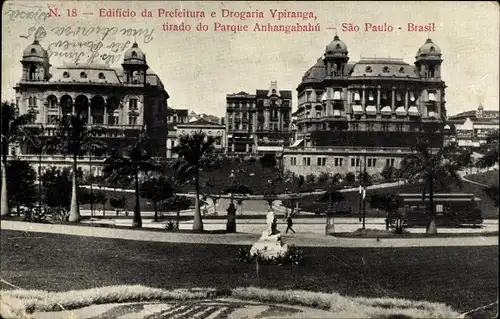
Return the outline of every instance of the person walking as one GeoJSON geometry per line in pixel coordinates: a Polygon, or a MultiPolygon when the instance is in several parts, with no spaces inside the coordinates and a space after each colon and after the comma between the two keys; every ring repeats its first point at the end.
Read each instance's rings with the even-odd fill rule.
{"type": "Polygon", "coordinates": [[[293,228],[292,229],[293,223],[292,217],[290,213],[287,213],[285,220],[286,220],[287,224],[286,232],[287,234],[290,229],[294,234],[295,232],[293,228]]]}

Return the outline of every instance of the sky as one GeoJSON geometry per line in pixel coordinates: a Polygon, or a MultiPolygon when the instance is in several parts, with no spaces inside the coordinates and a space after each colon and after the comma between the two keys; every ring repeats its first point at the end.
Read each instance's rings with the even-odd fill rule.
{"type": "Polygon", "coordinates": [[[83,52],[79,63],[85,63],[92,50],[87,47],[103,45],[96,52],[93,63],[105,63],[110,54],[116,54],[116,60],[112,67],[120,67],[124,52],[111,52],[111,48],[136,41],[141,49],[146,53],[148,65],[161,79],[170,96],[169,107],[190,109],[196,112],[224,116],[226,95],[243,91],[254,94],[256,89],[268,89],[271,81],[277,81],[280,90],[293,90],[293,111],[297,105],[296,89],[303,75],[324,52],[326,45],[332,40],[336,32],[348,47],[350,62],[357,61],[362,57],[380,57],[400,58],[413,65],[416,52],[429,36],[442,49],[442,78],[448,86],[446,92],[447,108],[450,115],[477,108],[480,102],[487,109],[499,109],[499,46],[500,12],[497,2],[482,1],[470,2],[415,2],[299,2],[245,1],[236,2],[206,1],[55,1],[7,1],[2,8],[2,101],[14,99],[13,85],[21,79],[22,67],[20,62],[24,48],[33,43],[35,31],[42,26],[45,34],[39,32],[40,44],[53,53],[49,61],[54,67],[74,60],[66,55],[70,52],[83,52]],[[279,32],[253,32],[255,23],[292,24],[304,24],[320,25],[320,31],[283,33],[279,32]],[[312,12],[313,18],[308,20],[294,19],[277,20],[272,17],[270,10],[294,12],[312,12]],[[204,11],[205,18],[159,17],[159,8],[164,12],[178,10],[204,11]],[[222,17],[223,9],[233,12],[261,12],[265,17],[242,20],[234,17],[222,17]],[[100,17],[101,10],[117,9],[136,12],[136,17],[100,17]],[[236,32],[215,31],[214,26],[217,22],[223,25],[248,25],[250,31],[236,32]],[[407,23],[423,24],[434,23],[437,29],[432,32],[408,32],[407,23]],[[86,35],[59,35],[60,30],[73,30],[78,27],[94,27],[100,34],[90,32],[86,35]],[[365,23],[393,25],[393,32],[365,32],[365,23]],[[122,28],[146,28],[150,37],[121,34],[122,28]],[[192,26],[189,32],[171,32],[162,30],[165,23],[176,28],[188,24],[192,26]],[[57,41],[83,42],[83,48],[57,48],[57,41]],[[360,26],[359,32],[342,32],[342,23],[351,23],[360,26]],[[198,23],[208,25],[208,32],[195,31],[198,23]],[[47,17],[50,8],[56,9],[59,16],[47,17]],[[146,9],[152,11],[152,17],[142,17],[141,12],[146,9]],[[105,30],[113,30],[103,40],[102,35],[105,30]],[[76,17],[67,16],[76,11],[76,17]]]}

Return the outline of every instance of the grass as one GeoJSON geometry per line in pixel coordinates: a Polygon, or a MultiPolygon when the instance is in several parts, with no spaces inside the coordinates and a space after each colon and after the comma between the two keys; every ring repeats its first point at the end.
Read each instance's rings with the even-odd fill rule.
{"type": "Polygon", "coordinates": [[[225,291],[218,291],[206,288],[193,290],[182,289],[172,290],[145,287],[140,285],[131,286],[112,286],[78,291],[54,292],[36,290],[32,291],[20,290],[2,292],[2,299],[4,306],[3,313],[21,317],[35,312],[69,310],[83,307],[95,304],[148,301],[155,300],[170,301],[174,300],[181,301],[196,299],[205,299],[217,296],[230,297],[246,300],[265,302],[278,304],[299,305],[332,311],[332,316],[339,318],[351,317],[355,315],[360,318],[378,318],[382,316],[401,315],[413,318],[445,318],[456,317],[460,314],[444,304],[413,301],[404,299],[345,297],[335,293],[320,293],[307,291],[293,290],[287,291],[252,287],[244,288],[237,288],[225,291]]]}
{"type": "Polygon", "coordinates": [[[464,312],[495,301],[497,296],[498,247],[356,248],[304,248],[304,266],[261,266],[258,280],[254,264],[240,264],[236,262],[237,251],[242,246],[145,242],[39,233],[18,232],[5,230],[0,233],[1,241],[0,277],[24,289],[40,289],[52,291],[62,291],[86,289],[103,286],[126,285],[143,285],[156,288],[173,289],[199,287],[212,287],[218,289],[229,289],[252,286],[263,288],[289,290],[307,290],[325,293],[335,292],[345,296],[375,298],[402,298],[444,303],[459,311],[464,312]]]}
{"type": "Polygon", "coordinates": [[[499,185],[499,171],[500,170],[496,169],[495,170],[487,171],[482,173],[467,175],[466,178],[472,181],[486,185],[499,185]]]}

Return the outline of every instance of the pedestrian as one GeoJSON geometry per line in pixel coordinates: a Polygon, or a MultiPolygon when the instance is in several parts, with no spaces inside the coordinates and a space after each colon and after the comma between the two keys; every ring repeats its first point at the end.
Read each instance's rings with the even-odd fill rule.
{"type": "Polygon", "coordinates": [[[293,228],[292,229],[293,224],[293,220],[292,219],[291,214],[287,214],[286,219],[287,225],[286,232],[287,234],[290,229],[294,234],[295,232],[293,228]]]}

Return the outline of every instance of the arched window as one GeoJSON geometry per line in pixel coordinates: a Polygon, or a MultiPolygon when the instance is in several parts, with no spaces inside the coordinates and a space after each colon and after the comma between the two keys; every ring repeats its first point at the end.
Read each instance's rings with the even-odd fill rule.
{"type": "Polygon", "coordinates": [[[34,48],[31,49],[31,54],[36,54],[36,49],[34,48]]]}
{"type": "Polygon", "coordinates": [[[384,74],[385,73],[388,73],[389,71],[389,67],[385,66],[383,69],[384,74]]]}
{"type": "Polygon", "coordinates": [[[132,51],[131,55],[133,56],[131,57],[137,57],[137,52],[136,51],[132,51]]]}
{"type": "Polygon", "coordinates": [[[336,49],[341,49],[341,48],[340,44],[337,44],[336,47],[336,49]]]}
{"type": "Polygon", "coordinates": [[[365,70],[366,73],[371,73],[372,72],[372,68],[369,66],[367,66],[365,70]]]}
{"type": "Polygon", "coordinates": [[[87,74],[85,72],[81,72],[80,75],[81,78],[87,78],[87,74]]]}
{"type": "Polygon", "coordinates": [[[430,48],[430,52],[435,52],[435,49],[432,45],[430,48]]]}
{"type": "Polygon", "coordinates": [[[64,79],[65,78],[69,78],[69,74],[66,70],[63,74],[64,79]]]}
{"type": "Polygon", "coordinates": [[[399,73],[405,73],[404,67],[402,67],[399,69],[399,73]]]}
{"type": "Polygon", "coordinates": [[[105,79],[105,77],[104,72],[103,74],[102,72],[98,74],[98,78],[101,79],[105,79]]]}

